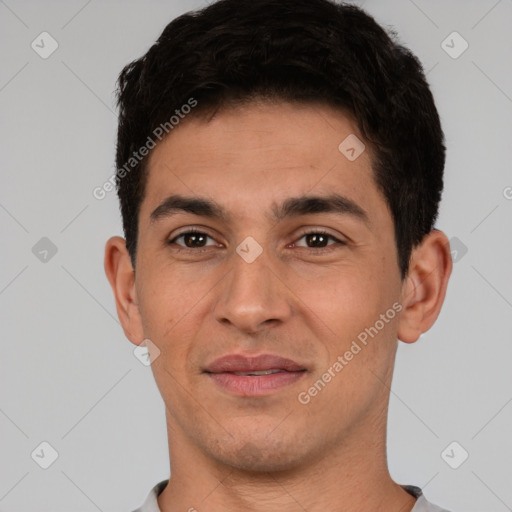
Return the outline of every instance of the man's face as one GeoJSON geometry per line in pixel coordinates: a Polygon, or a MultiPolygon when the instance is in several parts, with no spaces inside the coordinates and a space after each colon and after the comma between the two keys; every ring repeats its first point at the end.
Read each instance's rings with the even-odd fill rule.
{"type": "Polygon", "coordinates": [[[393,308],[402,298],[392,216],[372,174],[369,147],[351,162],[352,151],[338,147],[351,133],[363,140],[354,122],[339,111],[321,105],[251,104],[246,107],[220,111],[213,119],[187,118],[151,153],[146,193],[140,211],[135,285],[142,333],[162,351],[151,367],[166,405],[172,437],[223,463],[247,469],[264,470],[288,468],[323,457],[337,445],[369,441],[377,423],[385,420],[392,371],[397,344],[398,313],[393,308]],[[194,212],[160,207],[169,196],[208,200],[223,210],[225,218],[207,215],[205,209],[194,212]],[[345,206],[329,212],[290,203],[304,196],[327,199],[336,195],[345,198],[345,206]],[[271,358],[252,359],[263,354],[293,361],[295,365],[271,358]],[[262,375],[247,375],[259,370],[268,372],[262,375]]]}

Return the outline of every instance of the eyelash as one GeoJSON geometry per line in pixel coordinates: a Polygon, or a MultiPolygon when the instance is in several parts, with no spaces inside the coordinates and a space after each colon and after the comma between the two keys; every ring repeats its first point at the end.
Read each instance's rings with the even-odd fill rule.
{"type": "MultiPolygon", "coordinates": [[[[342,246],[348,245],[346,243],[340,240],[329,233],[320,229],[302,233],[297,240],[299,240],[309,235],[323,235],[333,240],[342,246]]],[[[181,233],[168,242],[169,245],[173,245],[177,239],[189,234],[202,234],[212,239],[214,238],[202,231],[194,228],[189,228],[188,230],[181,233]]],[[[179,252],[187,252],[191,251],[195,253],[202,253],[208,251],[213,246],[209,246],[205,248],[196,248],[198,249],[183,247],[179,245],[173,249],[179,252]]],[[[318,253],[329,252],[336,249],[332,243],[330,246],[320,248],[302,247],[304,249],[318,253]]]]}

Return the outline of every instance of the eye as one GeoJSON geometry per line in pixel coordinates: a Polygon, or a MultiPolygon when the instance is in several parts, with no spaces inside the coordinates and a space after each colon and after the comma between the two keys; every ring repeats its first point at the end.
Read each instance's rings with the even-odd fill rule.
{"type": "MultiPolygon", "coordinates": [[[[206,233],[190,227],[187,231],[183,232],[167,242],[170,245],[178,245],[177,251],[191,250],[195,252],[202,252],[201,249],[206,250],[207,247],[218,246],[222,244],[217,244],[213,238],[206,233]],[[207,245],[207,239],[211,239],[214,243],[207,245]],[[178,243],[178,240],[182,240],[184,243],[178,243]]],[[[301,245],[296,242],[292,244],[295,247],[301,247],[312,250],[316,252],[330,251],[329,247],[336,244],[343,245],[347,244],[332,235],[322,230],[316,230],[303,233],[297,240],[305,239],[305,245],[301,245]],[[328,243],[330,239],[334,243],[328,243]]]]}
{"type": "Polygon", "coordinates": [[[342,245],[346,245],[346,243],[338,239],[332,235],[324,231],[319,230],[303,233],[298,240],[306,239],[305,240],[306,245],[300,245],[296,243],[292,245],[300,247],[305,247],[309,249],[322,249],[335,244],[328,244],[329,239],[333,240],[334,242],[342,245]]]}
{"type": "MultiPolygon", "coordinates": [[[[209,246],[205,244],[208,238],[212,240],[214,239],[205,233],[195,229],[189,229],[189,230],[180,234],[168,242],[170,244],[175,244],[185,249],[200,249],[209,246]],[[184,245],[176,241],[181,239],[183,239],[184,245]]],[[[215,243],[212,245],[216,245],[215,243]]]]}

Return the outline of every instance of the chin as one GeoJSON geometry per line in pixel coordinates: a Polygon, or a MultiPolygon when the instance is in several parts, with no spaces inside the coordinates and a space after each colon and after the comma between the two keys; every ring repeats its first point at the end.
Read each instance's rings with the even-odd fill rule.
{"type": "MultiPolygon", "coordinates": [[[[281,440],[277,439],[270,441],[268,438],[248,439],[244,443],[241,439],[235,446],[222,445],[220,453],[212,453],[211,455],[224,465],[230,466],[239,470],[254,473],[265,473],[279,471],[287,471],[295,469],[303,463],[308,458],[306,453],[299,453],[297,449],[297,443],[293,442],[290,438],[281,440]]],[[[217,451],[220,446],[216,445],[217,451]]]]}

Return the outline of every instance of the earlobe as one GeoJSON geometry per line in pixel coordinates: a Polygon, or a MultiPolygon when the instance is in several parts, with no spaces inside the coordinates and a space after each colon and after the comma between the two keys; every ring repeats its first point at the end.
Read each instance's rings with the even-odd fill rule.
{"type": "Polygon", "coordinates": [[[407,343],[412,343],[418,340],[421,334],[429,330],[436,320],[439,314],[445,298],[448,282],[453,266],[448,239],[441,231],[433,230],[427,235],[419,246],[414,249],[411,256],[408,275],[403,284],[401,301],[403,307],[398,326],[398,338],[407,343]]]}
{"type": "Polygon", "coordinates": [[[138,345],[144,339],[136,289],[135,284],[135,276],[130,257],[126,247],[125,239],[121,237],[112,237],[107,242],[105,249],[104,267],[106,275],[108,279],[114,294],[118,316],[126,336],[131,342],[138,345]]]}

